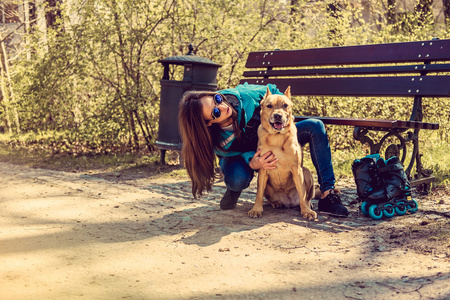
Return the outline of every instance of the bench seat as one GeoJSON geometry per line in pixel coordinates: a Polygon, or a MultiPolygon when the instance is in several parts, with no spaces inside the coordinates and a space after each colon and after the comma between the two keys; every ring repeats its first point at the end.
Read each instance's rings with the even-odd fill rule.
{"type": "Polygon", "coordinates": [[[345,125],[350,126],[370,128],[370,130],[388,131],[391,129],[430,129],[434,130],[439,129],[439,123],[430,123],[411,121],[392,120],[370,119],[359,119],[349,118],[329,117],[307,116],[295,116],[295,121],[298,122],[310,118],[314,118],[322,120],[324,124],[337,125],[345,125]]]}

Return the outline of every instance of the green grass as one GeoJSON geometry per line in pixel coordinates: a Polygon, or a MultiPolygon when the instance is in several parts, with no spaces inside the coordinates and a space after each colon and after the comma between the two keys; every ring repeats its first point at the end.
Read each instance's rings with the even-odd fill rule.
{"type": "Polygon", "coordinates": [[[436,180],[435,184],[443,186],[450,186],[450,156],[449,145],[445,143],[440,144],[427,146],[423,152],[422,160],[424,165],[428,168],[433,169],[433,175],[436,176],[436,180]]]}
{"type": "MultiPolygon", "coordinates": [[[[186,170],[180,167],[178,155],[175,151],[167,151],[166,158],[166,164],[161,164],[159,152],[138,155],[129,153],[118,154],[86,155],[52,154],[48,148],[42,149],[35,143],[28,145],[30,141],[46,140],[46,135],[22,135],[18,138],[14,138],[4,133],[0,138],[0,161],[4,161],[34,167],[73,172],[86,172],[124,178],[133,174],[139,174],[143,177],[156,178],[174,178],[188,180],[186,170]],[[8,145],[12,140],[16,141],[13,146],[8,145]]],[[[450,186],[450,152],[446,143],[430,143],[422,146],[421,150],[423,154],[422,161],[425,168],[431,168],[436,179],[433,186],[450,186]]],[[[351,168],[353,161],[366,155],[364,148],[359,146],[351,150],[337,150],[332,152],[333,165],[335,173],[337,179],[353,179],[351,168]]],[[[309,148],[305,147],[304,165],[310,169],[315,171],[309,153],[309,148]]]]}
{"type": "MultiPolygon", "coordinates": [[[[449,145],[446,143],[429,143],[421,146],[420,152],[422,153],[422,163],[424,168],[431,169],[436,179],[433,185],[436,186],[450,186],[450,156],[449,145]]],[[[351,167],[354,160],[363,157],[368,154],[365,151],[363,147],[356,147],[355,149],[349,150],[339,150],[332,152],[332,156],[333,166],[336,178],[353,178],[351,167]]],[[[312,162],[309,156],[309,151],[306,146],[304,165],[314,171],[314,168],[312,162]]],[[[405,161],[409,163],[409,156],[412,151],[408,148],[408,152],[405,161]]],[[[414,176],[416,166],[414,165],[412,172],[414,176]]]]}
{"type": "Polygon", "coordinates": [[[52,154],[45,150],[39,149],[30,150],[20,147],[12,147],[0,142],[0,161],[37,168],[41,168],[61,171],[81,173],[87,173],[95,175],[101,175],[108,178],[125,179],[131,179],[131,177],[164,178],[168,178],[187,179],[187,172],[179,166],[177,153],[172,152],[166,153],[166,164],[161,164],[160,161],[159,153],[155,152],[150,155],[137,155],[128,153],[120,154],[97,155],[83,156],[85,155],[76,156],[65,154],[52,154]]]}

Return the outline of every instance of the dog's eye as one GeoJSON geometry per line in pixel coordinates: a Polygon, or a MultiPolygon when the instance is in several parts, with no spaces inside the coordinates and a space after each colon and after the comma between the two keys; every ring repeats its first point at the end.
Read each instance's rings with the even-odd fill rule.
{"type": "Polygon", "coordinates": [[[266,108],[270,108],[274,107],[270,104],[266,106],[268,107],[266,108]]]}
{"type": "Polygon", "coordinates": [[[284,105],[283,103],[283,108],[287,108],[288,106],[289,105],[285,103],[284,105]]]}

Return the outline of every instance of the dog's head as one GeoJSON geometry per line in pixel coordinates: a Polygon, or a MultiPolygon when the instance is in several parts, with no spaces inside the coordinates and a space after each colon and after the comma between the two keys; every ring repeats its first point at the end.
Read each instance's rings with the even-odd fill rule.
{"type": "Polygon", "coordinates": [[[260,104],[261,108],[261,123],[265,130],[272,134],[279,133],[284,133],[288,131],[290,125],[293,120],[292,111],[292,103],[290,99],[291,96],[290,91],[290,85],[283,94],[285,95],[272,94],[268,87],[266,94],[262,100],[260,104]]]}

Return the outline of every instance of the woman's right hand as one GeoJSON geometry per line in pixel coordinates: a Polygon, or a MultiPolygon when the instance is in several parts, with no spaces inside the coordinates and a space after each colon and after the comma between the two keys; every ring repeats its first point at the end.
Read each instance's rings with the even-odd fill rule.
{"type": "Polygon", "coordinates": [[[272,169],[276,169],[276,164],[278,160],[272,152],[270,151],[267,152],[262,155],[261,154],[262,149],[258,149],[258,150],[255,154],[251,160],[249,164],[250,167],[255,170],[264,169],[270,170],[272,169]]]}

